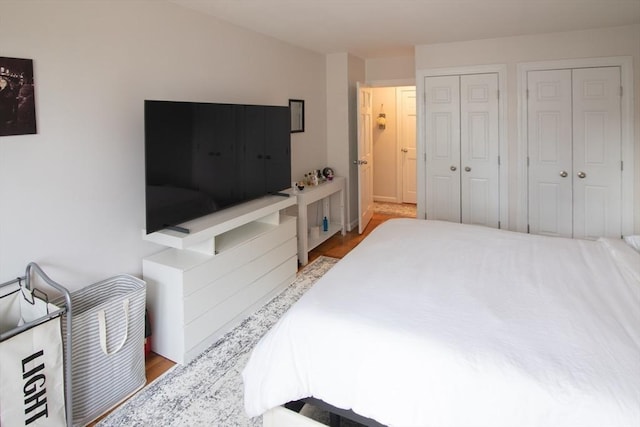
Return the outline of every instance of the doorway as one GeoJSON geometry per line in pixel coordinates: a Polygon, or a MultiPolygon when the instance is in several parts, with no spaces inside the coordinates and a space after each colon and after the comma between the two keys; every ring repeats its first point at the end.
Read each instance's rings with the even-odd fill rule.
{"type": "Polygon", "coordinates": [[[415,212],[417,180],[416,171],[416,86],[385,86],[372,88],[372,99],[373,111],[372,130],[374,163],[373,172],[373,196],[376,210],[384,212],[391,212],[396,211],[407,213],[415,212]]]}

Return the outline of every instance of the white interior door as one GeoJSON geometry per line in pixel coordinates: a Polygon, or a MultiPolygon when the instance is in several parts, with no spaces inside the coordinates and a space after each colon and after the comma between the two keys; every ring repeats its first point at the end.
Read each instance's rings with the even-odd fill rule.
{"type": "Polygon", "coordinates": [[[416,92],[415,87],[401,87],[397,89],[397,103],[399,107],[398,117],[399,116],[398,138],[401,154],[401,168],[402,200],[403,203],[417,203],[417,190],[416,135],[417,124],[416,119],[416,92]]]}
{"type": "Polygon", "coordinates": [[[373,152],[372,121],[372,89],[357,83],[357,103],[358,107],[357,116],[357,159],[355,162],[358,168],[358,198],[359,222],[358,226],[359,232],[361,235],[372,218],[374,209],[373,202],[373,152]]]}
{"type": "Polygon", "coordinates": [[[527,76],[528,104],[528,145],[529,167],[529,233],[568,237],[572,237],[572,149],[571,70],[530,71],[527,76]]]}
{"type": "Polygon", "coordinates": [[[461,154],[461,222],[468,224],[483,225],[498,228],[500,215],[499,210],[499,167],[498,76],[494,73],[483,74],[465,75],[460,76],[460,108],[461,118],[460,122],[461,154]]]}
{"type": "Polygon", "coordinates": [[[621,138],[620,67],[601,67],[595,68],[574,69],[572,73],[573,87],[573,214],[573,237],[592,239],[600,237],[619,237],[621,233],[621,138]]]}
{"type": "Polygon", "coordinates": [[[596,68],[533,71],[527,72],[528,105],[527,124],[529,167],[529,229],[530,233],[579,238],[616,237],[621,236],[621,138],[620,67],[600,67],[596,68]]]}
{"type": "Polygon", "coordinates": [[[457,222],[461,222],[460,187],[460,109],[459,76],[435,76],[425,78],[425,107],[426,112],[425,121],[426,145],[426,219],[443,220],[457,222]]]}

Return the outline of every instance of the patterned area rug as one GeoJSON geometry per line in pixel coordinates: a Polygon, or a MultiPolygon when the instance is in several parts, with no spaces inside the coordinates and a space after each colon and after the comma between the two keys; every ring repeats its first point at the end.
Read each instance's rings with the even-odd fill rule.
{"type": "Polygon", "coordinates": [[[191,426],[258,427],[263,425],[261,417],[250,419],[245,415],[243,404],[243,387],[241,373],[245,366],[252,348],[289,307],[295,302],[327,271],[339,260],[327,257],[320,257],[299,272],[296,279],[291,285],[186,366],[176,366],[139,392],[100,422],[97,426],[191,426]]]}
{"type": "Polygon", "coordinates": [[[374,212],[381,214],[403,217],[416,218],[416,213],[417,209],[415,204],[403,203],[397,203],[379,202],[375,201],[374,204],[374,212]]]}

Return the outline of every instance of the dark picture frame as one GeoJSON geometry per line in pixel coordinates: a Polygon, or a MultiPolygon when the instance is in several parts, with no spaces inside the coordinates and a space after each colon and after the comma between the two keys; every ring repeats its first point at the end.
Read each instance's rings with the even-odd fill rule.
{"type": "Polygon", "coordinates": [[[299,133],[305,131],[305,101],[297,99],[289,99],[289,105],[291,120],[291,133],[299,133]]]}
{"type": "Polygon", "coordinates": [[[35,96],[35,88],[33,68],[33,60],[17,58],[0,57],[0,136],[37,134],[36,121],[35,96]]]}

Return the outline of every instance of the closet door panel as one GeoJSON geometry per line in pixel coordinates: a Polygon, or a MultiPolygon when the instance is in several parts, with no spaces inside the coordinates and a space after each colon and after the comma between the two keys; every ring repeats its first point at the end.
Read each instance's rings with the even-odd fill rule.
{"type": "Polygon", "coordinates": [[[460,222],[460,125],[459,76],[439,76],[425,78],[426,121],[425,126],[427,136],[426,155],[426,209],[427,219],[433,219],[460,222]]]}
{"type": "Polygon", "coordinates": [[[531,233],[558,236],[571,237],[573,233],[572,180],[572,99],[571,70],[546,70],[527,72],[527,85],[528,97],[527,101],[528,121],[527,137],[528,141],[529,183],[529,228],[531,233]]]}
{"type": "Polygon", "coordinates": [[[497,228],[499,219],[499,169],[498,158],[499,154],[498,99],[498,74],[491,74],[464,75],[460,77],[461,141],[461,217],[463,223],[478,224],[497,228]]]}
{"type": "Polygon", "coordinates": [[[621,233],[621,120],[620,89],[620,71],[619,67],[573,69],[573,118],[574,128],[573,147],[574,233],[574,237],[593,239],[600,237],[619,237],[621,233]]]}

